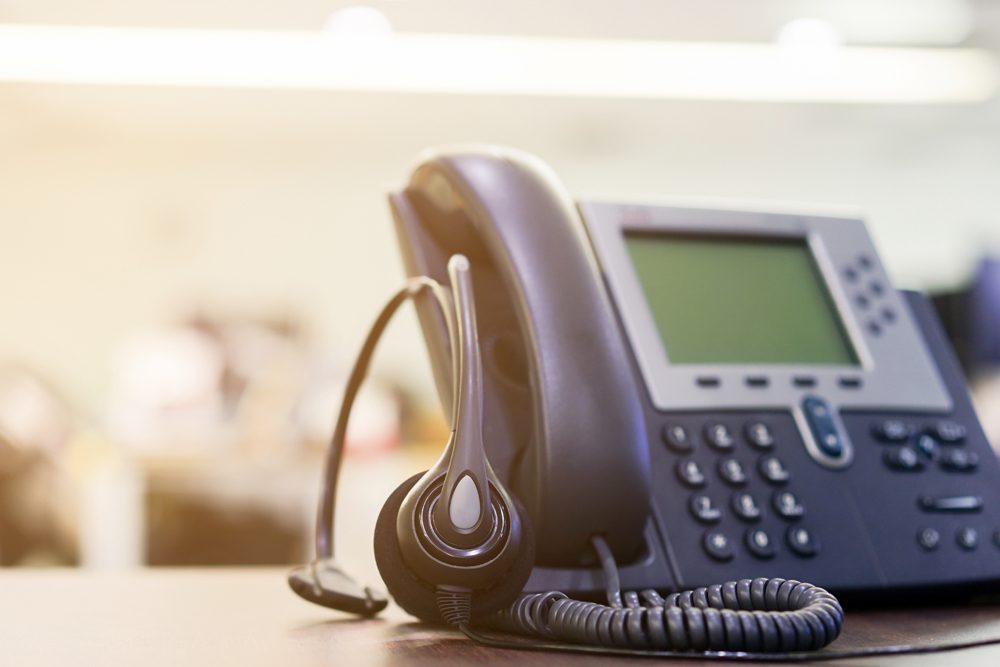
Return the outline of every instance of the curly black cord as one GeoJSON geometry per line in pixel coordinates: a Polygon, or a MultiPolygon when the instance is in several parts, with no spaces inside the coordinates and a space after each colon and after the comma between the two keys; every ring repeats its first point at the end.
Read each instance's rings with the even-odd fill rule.
{"type": "Polygon", "coordinates": [[[522,595],[509,608],[490,618],[487,625],[499,630],[546,639],[595,646],[676,651],[710,651],[778,653],[816,650],[828,644],[839,635],[843,622],[843,611],[837,599],[822,588],[792,580],[759,578],[741,580],[661,597],[651,590],[640,595],[644,604],[619,608],[597,603],[574,600],[559,592],[522,595]]]}

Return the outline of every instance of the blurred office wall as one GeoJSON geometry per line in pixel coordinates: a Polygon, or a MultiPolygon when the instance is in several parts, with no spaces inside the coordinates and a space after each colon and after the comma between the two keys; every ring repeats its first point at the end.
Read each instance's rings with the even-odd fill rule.
{"type": "MultiPolygon", "coordinates": [[[[344,372],[379,305],[403,277],[384,196],[403,181],[425,147],[471,142],[503,143],[536,153],[550,163],[575,195],[640,199],[683,197],[800,202],[862,210],[898,286],[943,291],[963,285],[982,256],[1000,254],[1000,101],[995,94],[978,101],[916,104],[768,102],[323,91],[132,85],[126,86],[0,81],[0,221],[3,231],[0,247],[0,361],[26,369],[58,391],[77,421],[112,453],[122,446],[108,429],[116,385],[116,360],[135,338],[204,318],[217,322],[282,321],[294,323],[296,347],[344,372]]],[[[374,3],[399,31],[516,34],[579,38],[771,42],[796,18],[831,14],[830,2],[582,2],[450,3],[442,1],[374,3]]],[[[162,2],[46,2],[0,2],[0,23],[318,30],[344,3],[299,0],[267,6],[216,2],[193,8],[162,2]]],[[[897,3],[881,3],[884,19],[867,17],[868,34],[843,19],[844,42],[1000,52],[999,12],[987,2],[917,3],[943,31],[893,37],[892,24],[908,12],[897,3]]],[[[297,541],[308,527],[317,458],[276,457],[229,483],[211,477],[205,487],[230,489],[239,506],[259,476],[274,468],[296,472],[277,486],[276,540],[297,541]]],[[[416,321],[409,316],[391,332],[376,363],[376,375],[428,412],[437,409],[416,321]]],[[[108,484],[81,506],[99,508],[141,502],[133,463],[116,463],[108,484]]],[[[179,489],[185,476],[168,473],[164,488],[179,489]]],[[[111,555],[97,561],[128,564],[143,558],[111,555]]],[[[220,450],[223,462],[243,455],[233,448],[220,450]]],[[[126,512],[117,519],[134,529],[135,517],[126,512]]],[[[983,410],[998,414],[993,400],[983,400],[983,410]]]]}

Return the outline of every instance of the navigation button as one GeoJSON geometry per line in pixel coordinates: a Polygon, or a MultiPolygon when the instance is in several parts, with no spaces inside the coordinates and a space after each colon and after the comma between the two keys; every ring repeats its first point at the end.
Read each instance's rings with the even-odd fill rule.
{"type": "Polygon", "coordinates": [[[675,470],[677,476],[683,484],[691,488],[699,488],[704,486],[706,482],[705,476],[699,465],[693,459],[685,459],[677,463],[675,470]]]}
{"type": "Polygon", "coordinates": [[[745,535],[745,544],[753,556],[762,559],[767,559],[772,558],[775,554],[775,550],[771,539],[767,532],[761,529],[749,529],[745,535]]]}
{"type": "Polygon", "coordinates": [[[929,460],[933,461],[937,459],[939,454],[939,448],[936,440],[931,436],[927,434],[923,434],[918,437],[914,446],[919,453],[929,460]]]}
{"type": "Polygon", "coordinates": [[[802,409],[816,445],[823,456],[813,456],[821,463],[830,464],[840,462],[845,458],[847,452],[842,436],[833,415],[833,410],[825,400],[816,396],[806,396],[802,401],[802,409]],[[826,457],[833,461],[825,461],[826,457]]]}
{"type": "Polygon", "coordinates": [[[703,548],[708,555],[715,560],[722,562],[728,561],[732,559],[734,554],[731,542],[725,534],[715,531],[709,531],[704,535],[703,542],[703,548]]]}
{"type": "Polygon", "coordinates": [[[689,509],[691,513],[699,522],[707,524],[717,523],[721,518],[721,512],[718,508],[714,506],[710,497],[703,494],[699,494],[691,497],[689,504],[689,509]]]}

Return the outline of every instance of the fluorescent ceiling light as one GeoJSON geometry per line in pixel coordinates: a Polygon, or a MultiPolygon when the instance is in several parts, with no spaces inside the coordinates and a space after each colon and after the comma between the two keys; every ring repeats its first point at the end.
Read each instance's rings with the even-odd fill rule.
{"type": "Polygon", "coordinates": [[[369,40],[357,37],[343,39],[319,32],[39,26],[0,24],[0,81],[112,85],[172,86],[583,97],[739,100],[809,102],[914,103],[969,103],[987,100],[998,90],[998,67],[993,55],[983,50],[843,47],[814,56],[770,44],[596,40],[430,34],[393,34],[369,40]]]}

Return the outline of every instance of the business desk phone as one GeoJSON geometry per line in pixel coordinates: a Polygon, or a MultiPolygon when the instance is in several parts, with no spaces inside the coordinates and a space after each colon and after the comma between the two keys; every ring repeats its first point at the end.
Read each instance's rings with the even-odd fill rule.
{"type": "Polygon", "coordinates": [[[862,220],[840,216],[573,200],[540,160],[511,149],[485,148],[431,154],[417,166],[405,188],[389,197],[408,282],[383,309],[354,368],[331,447],[317,528],[318,560],[290,574],[292,589],[313,602],[368,615],[386,605],[386,597],[351,580],[333,561],[332,526],[337,477],[351,404],[382,331],[400,304],[414,300],[443,404],[451,407],[452,435],[438,464],[406,481],[387,501],[375,530],[375,557],[387,587],[401,607],[423,620],[454,624],[478,641],[519,647],[760,658],[760,653],[798,659],[836,639],[844,614],[834,594],[877,600],[985,589],[1000,582],[1000,467],[974,412],[960,369],[926,298],[893,288],[862,220]],[[500,639],[495,631],[531,636],[531,640],[500,639]]]}

